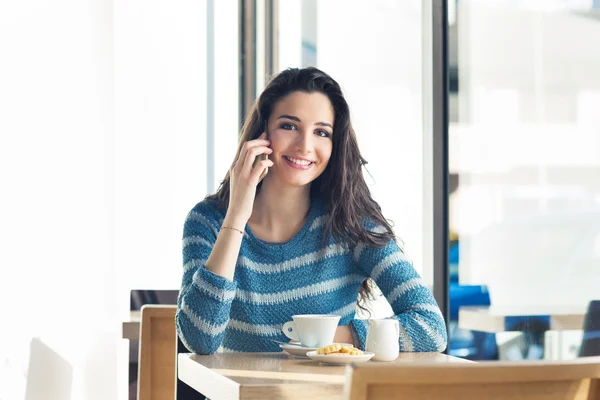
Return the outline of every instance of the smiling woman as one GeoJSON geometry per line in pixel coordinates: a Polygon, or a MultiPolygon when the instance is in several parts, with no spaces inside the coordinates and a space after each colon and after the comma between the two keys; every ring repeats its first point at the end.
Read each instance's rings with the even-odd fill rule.
{"type": "Polygon", "coordinates": [[[268,128],[267,136],[270,141],[270,147],[273,151],[271,158],[273,165],[271,169],[273,179],[279,180],[283,186],[301,187],[309,184],[323,173],[329,161],[332,151],[332,135],[334,120],[334,111],[328,97],[321,93],[293,92],[277,102],[267,124],[268,128]],[[307,172],[302,174],[298,170],[307,172]]]}
{"type": "Polygon", "coordinates": [[[177,326],[179,337],[189,350],[202,354],[213,353],[219,349],[239,351],[281,351],[273,340],[287,340],[280,328],[295,314],[332,314],[341,316],[334,341],[353,344],[364,351],[369,322],[355,318],[357,295],[359,308],[371,291],[370,280],[375,281],[389,302],[399,323],[398,339],[400,351],[443,351],[446,346],[446,330],[442,315],[430,291],[397,244],[390,225],[373,199],[362,175],[362,167],[366,162],[360,153],[350,119],[349,108],[337,82],[317,68],[284,70],[270,82],[257,101],[244,126],[235,160],[216,194],[209,196],[193,208],[185,221],[183,243],[183,280],[178,303],[177,326]],[[267,167],[271,172],[260,180],[267,167]],[[270,157],[256,162],[258,156],[270,157]]]}

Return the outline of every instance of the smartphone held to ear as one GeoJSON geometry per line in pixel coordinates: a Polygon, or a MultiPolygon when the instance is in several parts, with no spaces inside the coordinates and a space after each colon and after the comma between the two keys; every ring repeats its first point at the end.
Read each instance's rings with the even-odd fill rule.
{"type": "MultiPolygon", "coordinates": [[[[268,159],[268,155],[266,154],[261,154],[255,158],[253,165],[253,168],[255,168],[258,163],[263,160],[267,160],[268,159]]],[[[259,178],[259,183],[265,177],[268,172],[268,168],[265,168],[265,169],[262,173],[259,178]]]]}
{"type": "MultiPolygon", "coordinates": [[[[268,160],[268,154],[259,154],[255,159],[253,165],[253,170],[257,165],[260,161],[264,160],[268,160]]],[[[263,127],[263,135],[264,133],[266,139],[268,139],[267,125],[267,121],[263,121],[261,124],[263,127]]],[[[259,183],[265,177],[268,172],[268,168],[265,168],[263,172],[261,174],[259,178],[259,183]]]]}
{"type": "MultiPolygon", "coordinates": [[[[254,169],[258,163],[263,160],[268,160],[268,155],[266,154],[261,154],[255,158],[253,165],[254,169]]],[[[265,177],[268,172],[268,168],[265,168],[265,169],[261,174],[259,178],[259,183],[265,177]]],[[[263,128],[263,132],[267,135],[268,138],[267,125],[267,120],[262,123],[264,130],[263,128]]]]}

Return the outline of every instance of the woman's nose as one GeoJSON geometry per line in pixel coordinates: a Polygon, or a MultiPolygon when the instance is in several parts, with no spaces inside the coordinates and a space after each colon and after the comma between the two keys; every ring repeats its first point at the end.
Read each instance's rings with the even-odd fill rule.
{"type": "Polygon", "coordinates": [[[312,152],[313,145],[312,140],[313,140],[312,136],[310,132],[300,131],[302,132],[298,135],[297,146],[297,151],[298,151],[302,154],[308,154],[312,152]]]}

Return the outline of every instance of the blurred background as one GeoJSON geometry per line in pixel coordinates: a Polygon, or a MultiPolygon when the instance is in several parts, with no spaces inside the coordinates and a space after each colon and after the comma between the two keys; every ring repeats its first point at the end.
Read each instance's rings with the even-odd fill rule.
{"type": "MultiPolygon", "coordinates": [[[[0,301],[3,323],[0,332],[0,399],[135,399],[137,341],[125,333],[125,325],[142,304],[172,302],[181,281],[181,227],[188,211],[207,194],[215,191],[233,160],[240,127],[246,112],[271,75],[290,67],[317,66],[339,81],[349,102],[360,147],[368,162],[366,180],[419,273],[434,288],[434,252],[433,232],[448,225],[447,316],[450,339],[449,354],[476,360],[565,359],[588,355],[599,349],[600,327],[600,230],[600,0],[447,0],[447,15],[447,108],[448,172],[447,214],[434,216],[432,180],[434,163],[431,141],[431,26],[432,0],[220,0],[188,1],[29,0],[0,3],[0,301]]],[[[371,305],[375,317],[389,314],[390,308],[382,297],[371,305]]]]}

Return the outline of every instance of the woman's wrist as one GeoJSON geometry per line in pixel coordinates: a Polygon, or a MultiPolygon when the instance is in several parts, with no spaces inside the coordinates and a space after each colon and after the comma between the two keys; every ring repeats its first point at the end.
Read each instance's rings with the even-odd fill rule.
{"type": "Polygon", "coordinates": [[[224,219],[222,226],[232,228],[236,230],[243,231],[244,231],[245,227],[247,223],[248,219],[231,214],[227,213],[227,214],[224,219]]]}

